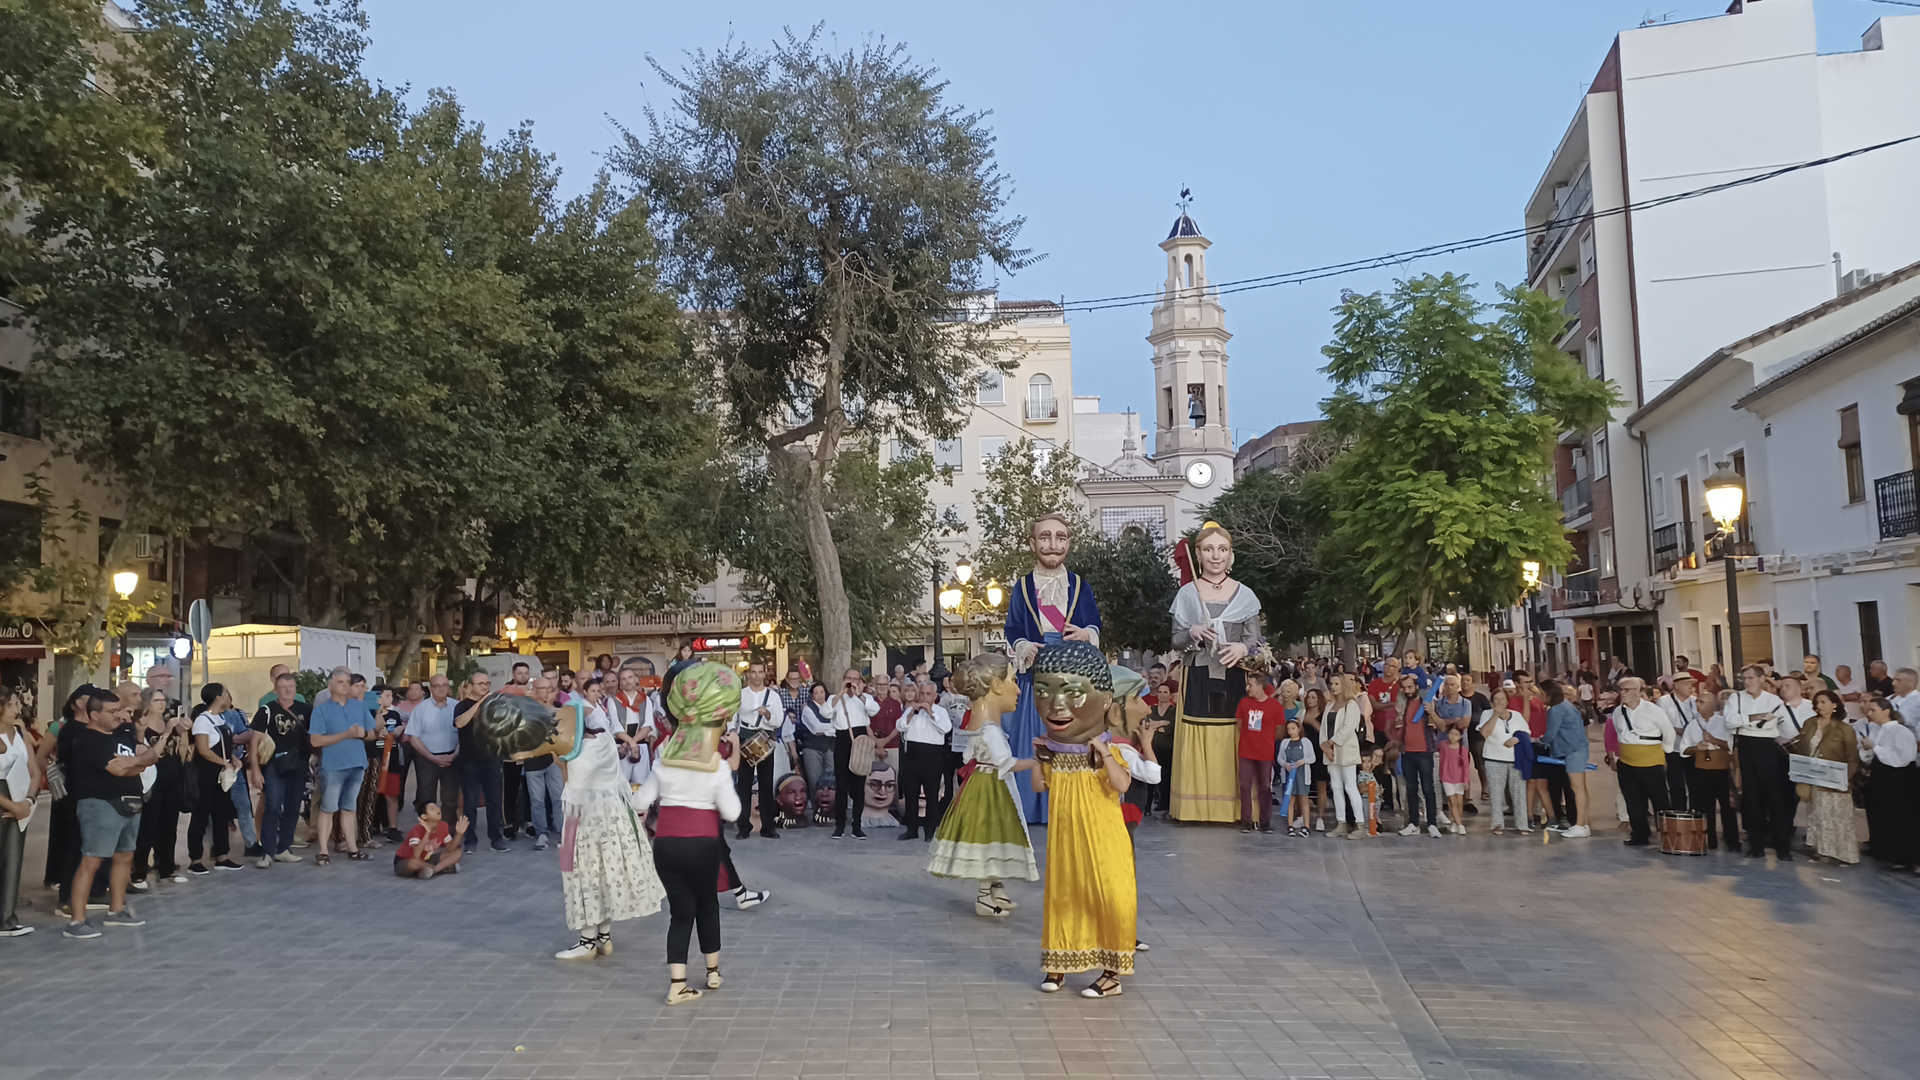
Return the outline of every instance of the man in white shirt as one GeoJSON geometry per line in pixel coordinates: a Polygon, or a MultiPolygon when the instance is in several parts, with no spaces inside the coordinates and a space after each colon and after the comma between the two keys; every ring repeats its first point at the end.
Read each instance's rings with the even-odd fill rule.
{"type": "MultiPolygon", "coordinates": [[[[766,684],[766,668],[764,663],[752,662],[747,669],[747,685],[741,689],[739,705],[732,724],[736,745],[742,748],[736,779],[736,791],[742,808],[751,806],[756,779],[759,786],[760,801],[761,836],[770,839],[778,838],[774,781],[774,756],[769,745],[767,754],[755,765],[746,764],[745,749],[748,741],[760,736],[777,741],[784,721],[784,705],[778,693],[766,684]]],[[[744,840],[752,833],[750,814],[743,810],[738,819],[736,837],[744,840]]]]}
{"type": "Polygon", "coordinates": [[[1902,667],[1894,673],[1895,693],[1890,699],[1897,716],[1909,730],[1920,736],[1920,675],[1913,667],[1902,667]]]}
{"type": "Polygon", "coordinates": [[[924,839],[931,843],[943,810],[939,793],[940,779],[944,771],[948,738],[953,727],[948,711],[937,703],[937,692],[931,680],[923,676],[914,688],[901,723],[903,738],[901,793],[905,801],[906,827],[898,839],[909,840],[919,837],[922,830],[921,799],[926,800],[924,839]]]}
{"type": "MultiPolygon", "coordinates": [[[[1738,850],[1739,830],[1733,802],[1731,760],[1732,741],[1723,717],[1718,714],[1718,703],[1713,694],[1692,698],[1693,710],[1679,736],[1679,749],[1689,763],[1690,805],[1705,817],[1708,850],[1718,850],[1723,830],[1728,850],[1738,850]]],[[[1682,678],[1691,681],[1691,676],[1676,676],[1676,688],[1682,678]]]]}
{"type": "Polygon", "coordinates": [[[845,673],[840,691],[829,698],[829,711],[832,718],[835,739],[834,758],[836,777],[834,839],[845,836],[849,809],[853,811],[853,834],[856,839],[865,839],[866,835],[859,819],[859,801],[865,786],[865,778],[850,771],[850,758],[853,738],[867,734],[871,718],[879,712],[879,703],[866,690],[864,677],[859,670],[850,668],[845,673]]]}
{"type": "Polygon", "coordinates": [[[1783,862],[1791,859],[1791,809],[1788,800],[1787,755],[1779,740],[1787,735],[1793,724],[1782,708],[1780,699],[1764,688],[1765,670],[1759,665],[1749,665],[1742,673],[1744,688],[1736,692],[1724,703],[1728,731],[1734,735],[1741,778],[1741,817],[1747,833],[1747,855],[1762,858],[1769,843],[1783,862]]]}
{"type": "MultiPolygon", "coordinates": [[[[1666,713],[1671,725],[1676,732],[1684,732],[1689,722],[1699,716],[1696,679],[1688,668],[1680,665],[1670,677],[1671,693],[1659,699],[1658,704],[1666,713]]],[[[1667,779],[1670,809],[1701,809],[1690,805],[1692,761],[1684,755],[1684,746],[1676,746],[1667,753],[1667,779]]],[[[1685,657],[1680,657],[1675,659],[1678,666],[1685,657]]]]}
{"type": "Polygon", "coordinates": [[[1858,730],[1864,723],[1864,688],[1860,682],[1854,678],[1851,667],[1847,665],[1840,665],[1835,668],[1836,690],[1844,705],[1847,719],[1858,730]]]}
{"type": "Polygon", "coordinates": [[[1643,680],[1631,675],[1619,679],[1620,703],[1609,713],[1619,747],[1616,769],[1621,795],[1627,803],[1630,826],[1629,846],[1649,846],[1654,815],[1669,809],[1666,776],[1666,754],[1677,748],[1677,735],[1664,708],[1645,698],[1643,680]]]}

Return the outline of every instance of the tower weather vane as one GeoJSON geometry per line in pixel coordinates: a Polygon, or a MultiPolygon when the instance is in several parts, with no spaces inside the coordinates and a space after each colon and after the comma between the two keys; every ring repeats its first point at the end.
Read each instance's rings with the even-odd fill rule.
{"type": "Polygon", "coordinates": [[[1190,187],[1183,186],[1180,193],[1180,197],[1177,204],[1183,214],[1187,212],[1193,200],[1192,193],[1190,187]]]}

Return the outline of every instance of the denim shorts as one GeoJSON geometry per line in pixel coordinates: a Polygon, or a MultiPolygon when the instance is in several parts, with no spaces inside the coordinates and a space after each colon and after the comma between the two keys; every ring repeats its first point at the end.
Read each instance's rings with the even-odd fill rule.
{"type": "Polygon", "coordinates": [[[84,857],[108,859],[119,853],[135,850],[141,815],[123,816],[111,801],[97,798],[77,799],[75,810],[81,834],[81,852],[84,857]]]}
{"type": "Polygon", "coordinates": [[[356,807],[365,772],[365,766],[346,769],[323,771],[321,775],[320,813],[331,813],[341,810],[353,811],[356,807]]]}

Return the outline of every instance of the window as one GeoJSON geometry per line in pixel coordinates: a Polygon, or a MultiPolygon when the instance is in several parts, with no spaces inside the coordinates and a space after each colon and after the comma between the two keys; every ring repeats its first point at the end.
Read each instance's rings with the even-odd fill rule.
{"type": "Polygon", "coordinates": [[[959,504],[954,503],[940,504],[937,513],[940,521],[943,525],[947,525],[960,529],[966,528],[968,523],[966,508],[959,504]]]}
{"type": "Polygon", "coordinates": [[[41,565],[42,559],[42,513],[36,505],[0,500],[0,581],[41,565]]]}
{"type": "Polygon", "coordinates": [[[1609,466],[1606,430],[1602,429],[1593,435],[1592,444],[1593,448],[1591,456],[1594,480],[1608,476],[1609,466]]]}
{"type": "Polygon", "coordinates": [[[1611,578],[1616,576],[1614,540],[1612,529],[1601,529],[1597,535],[1599,578],[1611,578]]]}
{"type": "Polygon", "coordinates": [[[957,439],[937,440],[934,445],[933,462],[936,468],[958,470],[964,467],[962,440],[957,439]]]}
{"type": "Polygon", "coordinates": [[[1860,657],[1863,665],[1870,664],[1873,660],[1885,660],[1881,636],[1877,601],[1865,601],[1856,603],[1857,609],[1861,650],[1860,657]]]}
{"type": "Polygon", "coordinates": [[[1031,376],[1028,382],[1028,395],[1026,415],[1029,420],[1050,420],[1057,419],[1059,414],[1051,377],[1043,373],[1031,376]]]}
{"type": "Polygon", "coordinates": [[[1004,451],[1008,439],[1003,436],[983,436],[978,439],[977,444],[979,452],[981,469],[984,471],[994,458],[1004,451]]]}
{"type": "Polygon", "coordinates": [[[1580,280],[1583,282],[1592,276],[1595,271],[1595,241],[1593,232],[1589,230],[1579,239],[1580,280]]]}
{"type": "Polygon", "coordinates": [[[1165,413],[1165,418],[1162,428],[1171,429],[1177,426],[1174,410],[1173,395],[1173,390],[1170,386],[1163,389],[1163,393],[1165,413]]]}
{"type": "Polygon", "coordinates": [[[1726,661],[1724,650],[1724,629],[1721,623],[1713,623],[1712,628],[1712,635],[1714,663],[1723,665],[1726,661]]]}
{"type": "Polygon", "coordinates": [[[1586,341],[1583,352],[1583,359],[1588,376],[1592,378],[1601,378],[1604,374],[1604,360],[1601,335],[1597,329],[1586,341]]]}
{"type": "Polygon", "coordinates": [[[1184,286],[1191,288],[1194,284],[1194,262],[1192,254],[1187,254],[1184,258],[1184,286]]]}
{"type": "Polygon", "coordinates": [[[1157,542],[1163,542],[1166,535],[1166,510],[1164,506],[1124,506],[1120,507],[1103,507],[1100,512],[1100,527],[1103,535],[1109,538],[1116,538],[1128,528],[1141,528],[1157,542]]]}
{"type": "Polygon", "coordinates": [[[1661,475],[1652,477],[1650,491],[1653,519],[1657,522],[1665,522],[1671,513],[1668,502],[1668,489],[1665,476],[1661,475]]]}
{"type": "Polygon", "coordinates": [[[1217,414],[1214,422],[1218,425],[1223,426],[1227,425],[1226,394],[1224,385],[1217,387],[1217,414]]]}
{"type": "Polygon", "coordinates": [[[895,463],[912,460],[921,453],[921,449],[904,439],[889,439],[889,446],[888,461],[895,463]]]}
{"type": "Polygon", "coordinates": [[[1194,383],[1187,386],[1188,406],[1188,416],[1193,428],[1198,429],[1206,423],[1206,406],[1204,398],[1204,384],[1194,383]]]}
{"type": "Polygon", "coordinates": [[[1858,408],[1856,403],[1839,411],[1840,436],[1837,444],[1842,453],[1848,505],[1856,504],[1865,501],[1866,493],[1858,408]]]}
{"type": "Polygon", "coordinates": [[[982,404],[1005,404],[1005,375],[997,369],[989,368],[981,373],[975,401],[982,404]]]}
{"type": "Polygon", "coordinates": [[[1036,439],[1033,443],[1034,460],[1036,469],[1043,469],[1050,463],[1051,457],[1055,449],[1055,444],[1049,439],[1036,439]]]}
{"type": "Polygon", "coordinates": [[[0,369],[0,432],[37,440],[41,436],[37,420],[26,398],[21,372],[10,369],[0,369]]]}

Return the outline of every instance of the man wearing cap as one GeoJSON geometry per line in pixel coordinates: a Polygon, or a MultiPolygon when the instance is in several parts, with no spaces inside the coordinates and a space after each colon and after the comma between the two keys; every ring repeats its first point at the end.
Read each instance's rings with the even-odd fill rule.
{"type": "MultiPolygon", "coordinates": [[[[1672,693],[1659,701],[1675,731],[1684,733],[1690,724],[1700,718],[1697,696],[1699,682],[1690,670],[1682,668],[1673,673],[1671,680],[1672,693]]],[[[1667,757],[1667,778],[1670,809],[1688,809],[1691,805],[1691,776],[1694,764],[1691,758],[1680,752],[1668,752],[1667,757]]]]}
{"type": "Polygon", "coordinates": [[[1629,675],[1619,680],[1620,703],[1610,712],[1608,720],[1616,736],[1619,748],[1616,768],[1620,791],[1627,804],[1631,831],[1627,845],[1639,847],[1651,844],[1651,828],[1655,815],[1669,809],[1666,776],[1666,754],[1674,749],[1678,738],[1663,707],[1643,697],[1643,680],[1629,675]]]}

